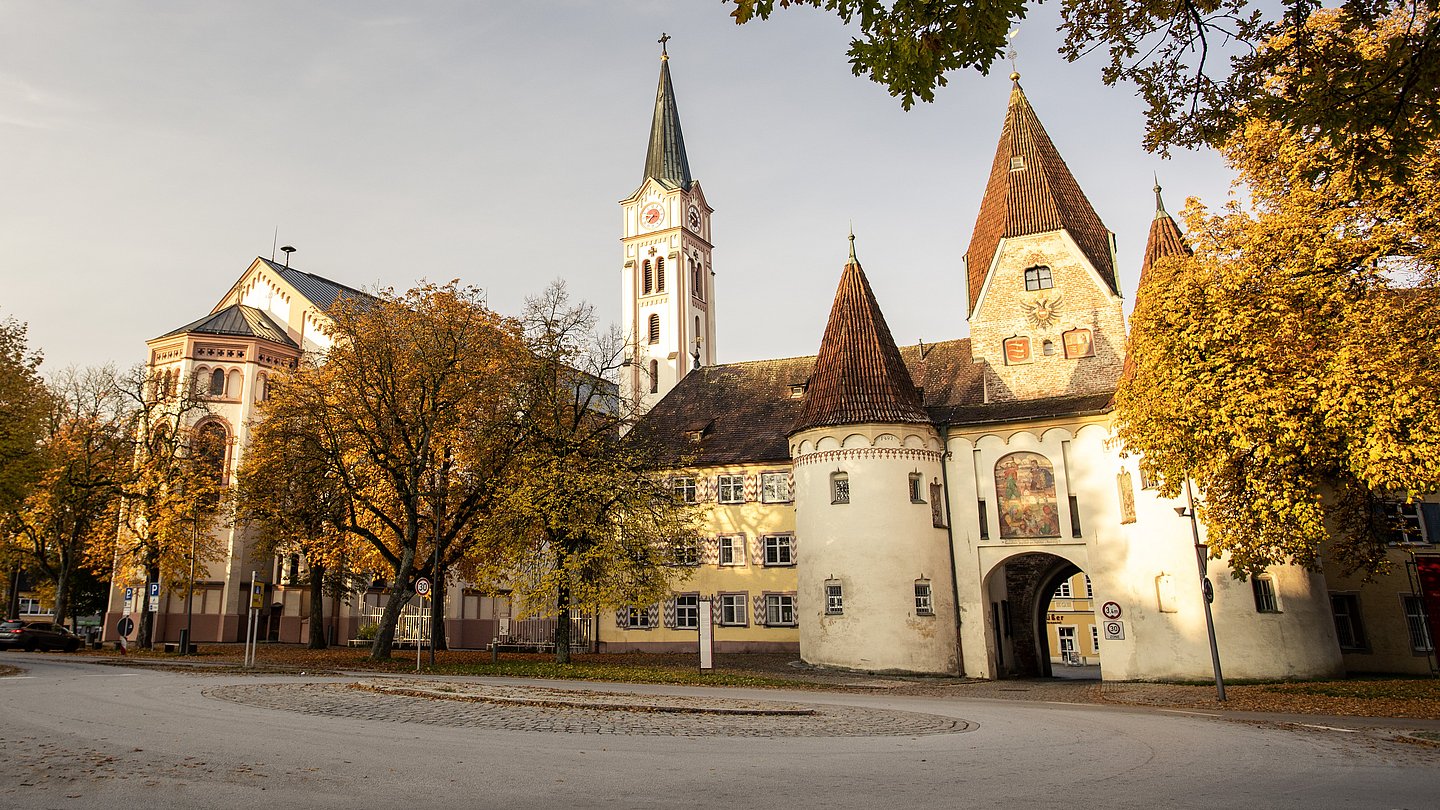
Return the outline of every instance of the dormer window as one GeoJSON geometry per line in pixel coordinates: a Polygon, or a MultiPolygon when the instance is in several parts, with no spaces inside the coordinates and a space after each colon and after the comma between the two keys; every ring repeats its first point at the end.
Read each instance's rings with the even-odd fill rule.
{"type": "Polygon", "coordinates": [[[803,398],[807,387],[807,383],[796,383],[789,386],[789,397],[792,399],[799,399],[803,398]]]}
{"type": "Polygon", "coordinates": [[[1053,279],[1051,269],[1047,266],[1042,265],[1025,269],[1025,287],[1027,291],[1034,291],[1053,288],[1053,279]]]}
{"type": "Polygon", "coordinates": [[[1010,172],[1024,170],[1026,167],[1024,157],[1021,155],[1015,155],[1010,158],[1010,172]]]}

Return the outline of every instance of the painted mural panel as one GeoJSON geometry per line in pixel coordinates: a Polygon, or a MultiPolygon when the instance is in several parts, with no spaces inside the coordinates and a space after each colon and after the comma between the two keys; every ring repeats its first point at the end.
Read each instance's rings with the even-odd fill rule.
{"type": "Polygon", "coordinates": [[[1045,456],[1030,452],[1015,452],[1002,457],[996,464],[995,475],[999,513],[1000,535],[1002,539],[1021,539],[1055,537],[1060,536],[1060,519],[1057,505],[1053,467],[1045,456]]]}

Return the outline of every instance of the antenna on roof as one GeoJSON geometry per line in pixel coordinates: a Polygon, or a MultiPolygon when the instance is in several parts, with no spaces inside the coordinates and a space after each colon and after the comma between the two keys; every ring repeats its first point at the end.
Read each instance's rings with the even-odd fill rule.
{"type": "Polygon", "coordinates": [[[287,245],[288,246],[283,246],[279,249],[285,254],[284,268],[289,269],[289,261],[291,254],[297,250],[295,247],[287,245]]]}
{"type": "Polygon", "coordinates": [[[271,261],[273,262],[275,255],[276,249],[276,245],[278,245],[278,224],[275,228],[272,238],[272,250],[271,261]]]}

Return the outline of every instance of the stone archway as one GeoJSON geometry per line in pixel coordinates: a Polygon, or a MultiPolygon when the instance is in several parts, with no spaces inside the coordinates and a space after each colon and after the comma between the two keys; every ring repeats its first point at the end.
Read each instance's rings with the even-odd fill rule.
{"type": "MultiPolygon", "coordinates": [[[[991,654],[993,669],[1001,677],[1035,678],[1053,676],[1052,657],[1059,657],[1059,651],[1052,649],[1050,622],[1052,599],[1063,584],[1083,580],[1076,576],[1084,570],[1073,561],[1052,553],[1036,551],[1025,551],[1010,557],[994,567],[985,578],[985,591],[991,604],[991,619],[994,643],[991,654]]],[[[1088,643],[1088,639],[1080,638],[1077,626],[1072,626],[1071,637],[1077,643],[1088,643]]],[[[1085,596],[1078,600],[1072,599],[1070,607],[1077,601],[1085,604],[1085,596]]]]}

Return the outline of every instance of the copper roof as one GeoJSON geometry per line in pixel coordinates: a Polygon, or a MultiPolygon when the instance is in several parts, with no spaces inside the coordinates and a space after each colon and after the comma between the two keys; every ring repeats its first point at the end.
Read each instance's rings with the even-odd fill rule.
{"type": "Polygon", "coordinates": [[[1031,107],[1017,79],[1012,89],[1005,121],[967,255],[969,307],[973,311],[1001,239],[1066,229],[1111,290],[1118,293],[1109,232],[1093,209],[1031,107]],[[1012,168],[1012,157],[1020,158],[1024,166],[1012,168]]]}
{"type": "Polygon", "coordinates": [[[854,256],[852,235],[852,254],[843,271],[800,414],[792,430],[797,431],[820,426],[853,424],[929,422],[929,418],[922,406],[922,399],[902,359],[861,266],[854,256]]]}
{"type": "Polygon", "coordinates": [[[689,189],[692,180],[668,65],[668,56],[663,57],[645,166],[645,177],[657,180],[671,187],[689,189]]]}
{"type": "Polygon", "coordinates": [[[238,304],[234,304],[165,334],[160,337],[194,333],[262,339],[293,348],[298,346],[286,333],[284,329],[278,325],[263,310],[238,304]]]}
{"type": "MultiPolygon", "coordinates": [[[[816,366],[816,356],[801,357],[707,366],[689,373],[647,413],[636,428],[637,436],[652,441],[679,462],[700,467],[752,463],[789,463],[788,439],[805,405],[803,390],[816,366]]],[[[982,365],[975,363],[968,338],[899,348],[898,352],[912,379],[920,385],[926,414],[934,424],[958,427],[1098,413],[1108,411],[1110,394],[983,403],[982,365]]]]}

